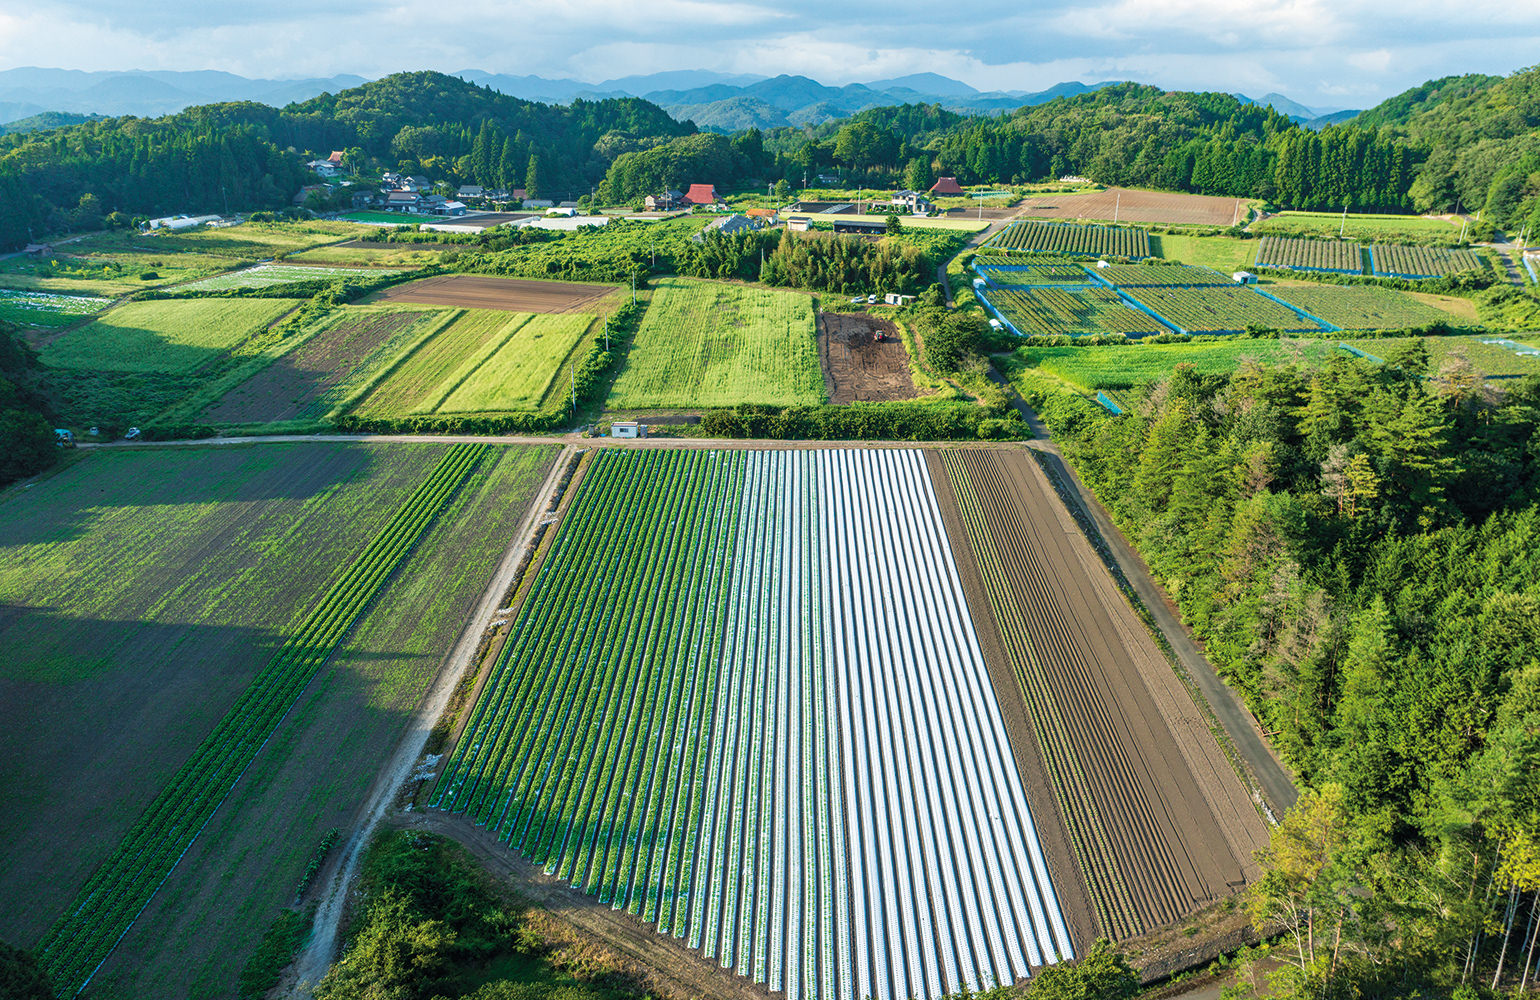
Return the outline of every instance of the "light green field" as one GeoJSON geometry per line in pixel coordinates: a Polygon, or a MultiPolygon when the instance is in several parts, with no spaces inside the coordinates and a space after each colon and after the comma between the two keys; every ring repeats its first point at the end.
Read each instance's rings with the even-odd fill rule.
{"type": "Polygon", "coordinates": [[[1236,370],[1245,359],[1268,363],[1322,362],[1336,346],[1335,340],[1258,339],[1236,338],[1221,341],[1171,344],[1142,343],[1117,346],[1079,347],[1024,347],[1017,350],[1010,361],[1012,369],[1036,369],[1049,372],[1084,390],[1126,388],[1164,379],[1179,364],[1188,364],[1201,374],[1227,374],[1236,370]]]}
{"type": "Polygon", "coordinates": [[[1458,238],[1461,226],[1458,221],[1452,223],[1441,219],[1408,215],[1348,214],[1344,231],[1342,214],[1286,211],[1253,224],[1252,230],[1259,234],[1337,237],[1340,230],[1346,237],[1356,237],[1367,241],[1406,238],[1413,241],[1426,240],[1451,242],[1458,238]]]}
{"type": "Polygon", "coordinates": [[[498,310],[467,309],[455,311],[450,322],[418,345],[353,407],[352,412],[364,417],[391,417],[414,413],[431,413],[475,368],[481,361],[529,319],[529,315],[498,310]]]}
{"type": "Polygon", "coordinates": [[[196,253],[125,253],[83,254],[64,254],[38,261],[23,257],[0,261],[0,288],[95,296],[118,297],[146,289],[202,277],[228,269],[238,262],[229,258],[196,253]]]}
{"type": "Polygon", "coordinates": [[[533,315],[515,330],[492,354],[484,359],[435,409],[440,413],[456,413],[536,409],[546,397],[564,362],[583,339],[594,320],[594,316],[581,314],[533,315]]]}
{"type": "Polygon", "coordinates": [[[1206,266],[1227,274],[1248,268],[1256,252],[1257,241],[1220,236],[1207,236],[1151,234],[1149,238],[1151,255],[1188,264],[1206,266]]]}
{"type": "Polygon", "coordinates": [[[723,407],[741,404],[816,405],[825,401],[824,383],[817,353],[811,298],[805,294],[682,278],[668,278],[657,281],[652,299],[629,352],[626,367],[616,381],[606,405],[609,409],[723,407]]]}
{"type": "Polygon", "coordinates": [[[129,302],[102,315],[99,319],[52,342],[42,351],[42,362],[52,367],[86,369],[101,371],[177,373],[191,371],[264,329],[300,302],[292,299],[205,299],[129,302]]]}
{"type": "Polygon", "coordinates": [[[1439,322],[1458,324],[1462,318],[1394,290],[1369,286],[1299,285],[1285,288],[1275,287],[1270,289],[1272,294],[1343,330],[1393,330],[1427,326],[1439,322]]]}

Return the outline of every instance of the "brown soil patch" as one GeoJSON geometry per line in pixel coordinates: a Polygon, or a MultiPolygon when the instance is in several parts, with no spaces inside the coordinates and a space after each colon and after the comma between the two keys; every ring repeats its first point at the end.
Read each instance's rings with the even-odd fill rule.
{"type": "Polygon", "coordinates": [[[1139,222],[1225,226],[1246,222],[1247,210],[1242,199],[1116,188],[1109,188],[1102,191],[1073,194],[1052,194],[1032,196],[1025,199],[1019,209],[1020,217],[1027,218],[1117,220],[1124,222],[1139,222]]]}
{"type": "Polygon", "coordinates": [[[464,245],[448,243],[438,243],[398,242],[359,239],[331,245],[329,249],[359,249],[444,251],[456,249],[464,249],[464,245]]]}
{"type": "Polygon", "coordinates": [[[838,404],[859,401],[887,401],[912,399],[918,395],[910,373],[909,357],[894,322],[864,313],[820,313],[818,317],[818,339],[820,360],[830,403],[838,404]],[[875,342],[874,335],[879,329],[886,335],[883,342],[875,342]]]}
{"type": "Polygon", "coordinates": [[[426,279],[396,286],[381,293],[374,302],[404,302],[465,308],[498,309],[520,312],[547,313],[593,312],[602,300],[617,291],[613,286],[594,285],[459,274],[426,279]]]}
{"type": "Polygon", "coordinates": [[[305,416],[315,404],[401,329],[422,318],[421,313],[371,313],[319,333],[222,397],[204,413],[203,420],[217,424],[255,423],[294,419],[305,416]]]}
{"type": "Polygon", "coordinates": [[[1118,939],[1162,926],[1235,894],[1258,875],[1251,852],[1266,844],[1266,827],[1186,690],[1041,471],[1025,450],[967,449],[949,455],[972,485],[975,524],[992,550],[981,555],[980,538],[963,530],[953,550],[972,549],[984,579],[984,603],[977,587],[968,596],[976,621],[996,616],[1011,675],[1015,676],[1057,799],[1104,935],[1118,939]]]}
{"type": "Polygon", "coordinates": [[[952,549],[967,603],[1024,786],[1047,866],[1077,955],[1085,952],[1099,935],[1088,887],[1073,853],[1067,827],[1057,802],[1021,689],[1014,676],[972,548],[963,541],[967,536],[960,510],[938,451],[928,450],[924,453],[948,539],[953,539],[952,549]]]}

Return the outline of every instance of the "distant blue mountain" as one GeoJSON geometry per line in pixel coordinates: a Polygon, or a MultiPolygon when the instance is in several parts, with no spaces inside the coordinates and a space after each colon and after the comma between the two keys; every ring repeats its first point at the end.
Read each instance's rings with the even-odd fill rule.
{"type": "Polygon", "coordinates": [[[324,93],[345,90],[367,82],[362,76],[343,75],[322,79],[288,80],[251,79],[220,71],[102,71],[92,72],[26,67],[0,71],[0,123],[46,111],[82,114],[153,116],[174,113],[188,106],[233,101],[254,101],[279,107],[324,93]]]}

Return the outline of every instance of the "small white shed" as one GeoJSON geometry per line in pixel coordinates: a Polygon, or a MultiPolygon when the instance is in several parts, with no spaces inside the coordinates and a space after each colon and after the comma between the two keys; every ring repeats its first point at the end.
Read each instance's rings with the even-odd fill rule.
{"type": "Polygon", "coordinates": [[[1253,273],[1245,271],[1232,272],[1232,278],[1236,283],[1246,285],[1252,285],[1257,283],[1257,278],[1253,273]]]}
{"type": "Polygon", "coordinates": [[[632,421],[616,421],[612,423],[610,433],[613,438],[641,438],[647,436],[647,425],[632,421]]]}

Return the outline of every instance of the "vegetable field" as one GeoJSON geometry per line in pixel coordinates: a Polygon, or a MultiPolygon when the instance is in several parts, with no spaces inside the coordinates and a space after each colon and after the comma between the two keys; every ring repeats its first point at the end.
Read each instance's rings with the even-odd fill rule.
{"type": "Polygon", "coordinates": [[[972,260],[974,271],[1000,286],[1030,287],[1039,285],[1068,284],[1083,285],[1092,282],[1086,270],[1079,265],[1050,256],[1026,256],[986,255],[980,254],[972,260]]]}
{"type": "Polygon", "coordinates": [[[61,294],[41,291],[21,291],[0,289],[0,321],[43,327],[66,326],[105,308],[112,301],[103,297],[61,294]]]}
{"type": "Polygon", "coordinates": [[[436,412],[445,413],[535,409],[546,398],[558,376],[561,363],[583,339],[594,322],[594,317],[580,314],[534,315],[515,330],[495,351],[480,362],[437,406],[436,412]]]}
{"type": "MultiPolygon", "coordinates": [[[[1117,940],[1169,922],[1230,893],[1257,874],[1251,851],[1266,844],[1266,827],[1174,674],[1027,452],[976,449],[941,451],[937,464],[944,465],[966,530],[967,542],[1010,665],[1018,683],[1074,853],[1087,884],[1102,932],[1117,940]]],[[[1140,353],[1144,348],[1120,348],[1113,352],[1140,353]]]]}
{"type": "Polygon", "coordinates": [[[1139,264],[1135,265],[1112,265],[1094,269],[1096,276],[1114,285],[1124,287],[1183,287],[1232,286],[1236,283],[1230,276],[1206,267],[1199,267],[1176,264],[1139,264]]]}
{"type": "Polygon", "coordinates": [[[411,712],[456,641],[555,449],[489,447],[456,486],[450,446],[299,443],[210,448],[108,450],[92,453],[31,489],[0,500],[0,604],[0,747],[9,762],[0,789],[11,805],[0,818],[0,832],[11,845],[0,871],[0,936],[47,950],[43,960],[61,987],[74,987],[116,946],[91,983],[92,996],[226,996],[269,921],[287,904],[319,838],[353,813],[411,712]]]}
{"type": "Polygon", "coordinates": [[[657,281],[649,306],[628,353],[625,369],[616,381],[606,405],[608,409],[723,407],[746,403],[786,405],[816,405],[824,401],[824,384],[817,351],[811,298],[806,294],[682,278],[665,278],[657,281]]]}
{"type": "Polygon", "coordinates": [[[267,287],[305,281],[330,280],[351,280],[363,281],[395,273],[395,269],[356,267],[337,267],[277,264],[260,264],[253,267],[215,276],[178,287],[178,291],[207,291],[267,287]]]}
{"type": "Polygon", "coordinates": [[[1356,242],[1335,241],[1265,236],[1260,240],[1256,258],[1256,266],[1351,274],[1362,274],[1362,246],[1356,242]]]}
{"type": "Polygon", "coordinates": [[[1272,289],[1275,295],[1341,330],[1390,330],[1422,327],[1438,322],[1456,324],[1462,322],[1461,318],[1420,302],[1394,290],[1370,286],[1347,286],[1313,285],[1272,289]]]}
{"type": "Polygon", "coordinates": [[[132,301],[111,310],[90,324],[65,334],[42,350],[42,362],[52,367],[88,369],[99,371],[180,373],[191,371],[265,330],[268,326],[301,303],[294,299],[202,299],[184,300],[132,301]]]}
{"type": "Polygon", "coordinates": [[[1343,213],[1284,211],[1255,222],[1251,229],[1260,234],[1311,237],[1331,239],[1341,236],[1363,240],[1395,241],[1404,239],[1453,242],[1460,234],[1461,224],[1457,217],[1454,222],[1441,218],[1410,215],[1367,214],[1349,213],[1344,220],[1343,213]]]}
{"type": "Polygon", "coordinates": [[[927,465],[917,451],[602,450],[587,473],[434,789],[433,805],[469,816],[546,869],[773,990],[802,998],[900,1000],[1013,982],[1030,968],[1073,956],[1073,949],[959,581],[927,465]]]}
{"type": "Polygon", "coordinates": [[[1039,287],[1035,288],[989,290],[983,297],[1020,336],[1120,334],[1135,336],[1169,332],[1168,328],[1149,315],[1127,305],[1116,292],[1106,288],[1062,289],[1039,287]]]}
{"type": "Polygon", "coordinates": [[[1129,289],[1127,294],[1168,321],[1181,332],[1192,333],[1242,332],[1252,325],[1285,331],[1320,331],[1320,327],[1288,308],[1246,287],[1232,285],[1228,287],[1189,288],[1154,287],[1129,289]]]}
{"type": "Polygon", "coordinates": [[[987,245],[992,248],[1093,256],[1106,255],[1133,258],[1149,256],[1148,232],[1140,228],[1029,221],[1016,221],[989,239],[987,245]]]}
{"type": "Polygon", "coordinates": [[[1370,250],[1372,267],[1376,275],[1416,279],[1433,277],[1470,270],[1479,270],[1482,265],[1479,257],[1471,250],[1375,243],[1370,250]]]}

